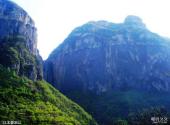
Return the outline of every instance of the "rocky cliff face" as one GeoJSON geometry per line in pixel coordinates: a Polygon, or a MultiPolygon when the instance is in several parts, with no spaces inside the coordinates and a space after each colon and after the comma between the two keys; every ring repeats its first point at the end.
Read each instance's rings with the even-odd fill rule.
{"type": "Polygon", "coordinates": [[[75,29],[72,32],[59,47],[55,49],[46,61],[44,70],[45,72],[45,79],[64,92],[72,91],[78,89],[82,91],[90,90],[96,93],[101,93],[114,90],[121,90],[133,88],[141,90],[156,91],[170,91],[170,46],[169,41],[158,35],[149,31],[144,24],[141,19],[135,16],[129,16],[125,19],[124,23],[116,24],[104,21],[92,22],[87,23],[82,26],[75,29]]]}
{"type": "Polygon", "coordinates": [[[149,125],[153,123],[150,120],[152,116],[146,116],[149,123],[145,123],[143,117],[139,117],[138,113],[144,110],[164,106],[167,111],[170,112],[169,97],[170,93],[170,41],[154,33],[150,32],[140,18],[135,16],[128,16],[123,23],[116,24],[104,21],[90,22],[74,29],[71,33],[58,48],[56,48],[45,62],[44,67],[45,79],[73,100],[86,109],[97,121],[101,125],[113,125],[117,119],[126,119],[130,125],[143,124],[149,125]],[[136,116],[131,115],[133,114],[137,114],[136,116]],[[138,116],[139,119],[135,121],[138,116]]]}
{"type": "Polygon", "coordinates": [[[0,0],[0,44],[1,50],[0,63],[5,66],[13,69],[16,70],[17,74],[26,76],[33,80],[40,79],[42,78],[42,60],[40,56],[39,55],[37,48],[37,35],[35,26],[33,21],[27,13],[20,7],[14,3],[10,1],[6,0],[0,0]],[[8,55],[7,55],[5,51],[7,51],[8,55]]]}

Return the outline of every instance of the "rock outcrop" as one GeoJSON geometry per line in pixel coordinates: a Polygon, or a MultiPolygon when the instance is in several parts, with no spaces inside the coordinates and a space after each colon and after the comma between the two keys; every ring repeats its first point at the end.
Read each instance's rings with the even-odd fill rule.
{"type": "Polygon", "coordinates": [[[149,31],[145,25],[139,17],[133,16],[129,16],[125,19],[124,23],[116,24],[104,21],[92,22],[87,23],[82,26],[75,29],[72,32],[59,47],[55,49],[46,61],[44,69],[45,73],[45,79],[56,87],[62,91],[67,93],[68,91],[79,90],[84,91],[89,90],[96,93],[101,93],[110,91],[115,90],[127,89],[134,88],[140,90],[153,91],[170,91],[170,46],[169,41],[158,35],[149,31]]]}
{"type": "Polygon", "coordinates": [[[33,80],[40,79],[42,79],[43,75],[42,70],[42,60],[38,52],[37,47],[37,31],[35,27],[34,22],[28,14],[20,7],[14,3],[10,1],[6,0],[0,0],[0,45],[1,49],[0,64],[1,64],[12,69],[16,70],[17,74],[26,76],[33,80]]]}

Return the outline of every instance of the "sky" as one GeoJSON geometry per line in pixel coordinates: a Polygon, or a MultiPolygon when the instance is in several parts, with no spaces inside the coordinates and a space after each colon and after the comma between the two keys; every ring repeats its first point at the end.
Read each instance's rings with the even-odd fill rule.
{"type": "Polygon", "coordinates": [[[169,0],[12,0],[26,10],[31,17],[34,21],[37,28],[38,36],[38,48],[43,59],[47,59],[48,55],[58,46],[60,45],[73,29],[81,25],[90,21],[106,20],[110,22],[119,23],[123,22],[125,17],[129,15],[134,15],[139,16],[150,30],[163,36],[170,38],[170,13],[169,0]]]}

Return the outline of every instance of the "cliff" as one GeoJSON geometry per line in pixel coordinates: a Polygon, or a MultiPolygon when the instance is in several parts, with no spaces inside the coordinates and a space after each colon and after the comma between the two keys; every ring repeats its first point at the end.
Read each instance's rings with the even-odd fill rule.
{"type": "Polygon", "coordinates": [[[88,111],[97,121],[101,125],[125,124],[136,125],[136,124],[143,125],[151,125],[152,121],[150,120],[152,116],[165,116],[169,119],[169,115],[165,114],[170,112],[169,98],[170,92],[170,41],[148,30],[147,28],[140,18],[135,16],[128,16],[123,23],[119,23],[117,24],[105,21],[98,21],[96,22],[92,21],[74,29],[61,45],[54,50],[44,64],[44,78],[53,85],[88,111]],[[164,107],[162,111],[162,106],[164,107]]]}
{"type": "Polygon", "coordinates": [[[148,91],[150,90],[163,91],[170,91],[169,80],[170,82],[169,72],[170,74],[170,47],[169,40],[165,39],[157,34],[150,32],[140,18],[133,16],[128,16],[124,23],[116,24],[104,21],[92,22],[87,23],[82,26],[75,29],[72,32],[59,47],[54,50],[45,63],[45,79],[51,83],[62,91],[70,91],[73,89],[89,90],[94,92],[99,93],[110,91],[118,89],[124,89],[133,88],[140,89],[148,91]]]}
{"type": "Polygon", "coordinates": [[[26,76],[33,80],[40,79],[42,79],[43,75],[42,70],[42,59],[39,54],[38,52],[37,45],[37,31],[35,27],[34,22],[28,14],[20,7],[14,3],[10,1],[6,0],[0,0],[0,47],[2,48],[0,51],[1,52],[0,59],[0,64],[1,64],[14,70],[21,76],[26,76]]]}

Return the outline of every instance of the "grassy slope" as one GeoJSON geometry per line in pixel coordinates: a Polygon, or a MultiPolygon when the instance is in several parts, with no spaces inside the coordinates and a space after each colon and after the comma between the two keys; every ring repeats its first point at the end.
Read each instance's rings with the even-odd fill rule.
{"type": "Polygon", "coordinates": [[[26,78],[17,76],[15,73],[4,68],[0,65],[0,108],[0,119],[3,120],[18,120],[22,121],[22,124],[47,124],[68,125],[94,125],[96,124],[92,117],[88,114],[79,106],[67,98],[45,81],[40,81],[34,82],[26,78]]]}

